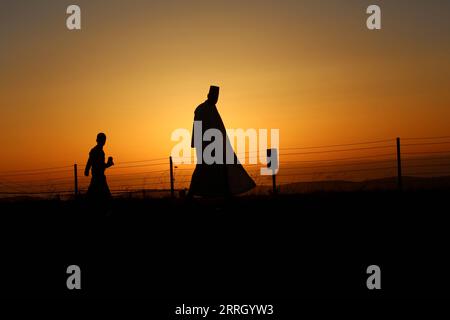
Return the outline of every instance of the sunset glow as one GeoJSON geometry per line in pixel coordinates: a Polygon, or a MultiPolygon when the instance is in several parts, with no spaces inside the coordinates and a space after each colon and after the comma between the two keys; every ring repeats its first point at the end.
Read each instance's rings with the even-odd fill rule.
{"type": "Polygon", "coordinates": [[[0,140],[2,147],[0,171],[78,164],[83,165],[99,131],[104,131],[108,137],[105,150],[117,163],[135,160],[168,157],[174,144],[170,139],[172,131],[178,128],[192,129],[193,109],[205,99],[210,84],[220,85],[221,91],[218,107],[227,128],[280,128],[280,148],[324,145],[405,137],[449,135],[450,103],[450,32],[450,22],[444,15],[450,8],[447,2],[434,7],[414,1],[392,1],[384,3],[383,30],[370,33],[365,27],[365,9],[370,1],[315,1],[285,1],[283,6],[276,1],[170,1],[132,1],[125,7],[122,1],[77,1],[83,11],[83,30],[70,33],[64,26],[64,13],[69,1],[11,1],[1,3],[0,100],[0,140]]]}

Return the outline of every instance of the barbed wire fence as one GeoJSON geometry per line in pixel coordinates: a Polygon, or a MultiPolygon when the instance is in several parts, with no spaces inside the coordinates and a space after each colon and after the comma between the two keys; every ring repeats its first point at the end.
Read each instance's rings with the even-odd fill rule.
{"type": "MultiPolygon", "coordinates": [[[[357,182],[364,188],[364,181],[379,181],[381,188],[394,188],[403,189],[407,178],[440,178],[450,176],[450,136],[439,137],[414,137],[378,140],[317,146],[307,146],[283,148],[278,149],[280,168],[276,177],[261,175],[261,168],[265,166],[264,159],[265,155],[258,154],[259,163],[249,163],[251,152],[237,153],[238,158],[257,185],[255,193],[269,193],[277,190],[282,193],[297,192],[305,192],[317,190],[342,190],[343,186],[348,186],[357,182]]],[[[158,196],[183,196],[189,187],[192,174],[195,168],[194,157],[182,160],[191,160],[179,163],[173,162],[170,156],[151,159],[121,162],[108,169],[107,178],[112,194],[116,196],[137,196],[141,197],[158,196]]],[[[78,165],[74,165],[22,170],[0,171],[0,197],[39,197],[70,198],[87,193],[90,178],[78,173],[78,165]]]]}

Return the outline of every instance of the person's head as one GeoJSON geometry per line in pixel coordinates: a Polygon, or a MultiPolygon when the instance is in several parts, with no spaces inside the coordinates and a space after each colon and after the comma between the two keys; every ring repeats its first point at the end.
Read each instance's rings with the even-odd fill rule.
{"type": "Polygon", "coordinates": [[[218,102],[219,94],[219,87],[217,86],[210,86],[209,92],[208,95],[208,101],[212,103],[212,104],[216,104],[218,102]]]}
{"type": "Polygon", "coordinates": [[[103,146],[105,145],[106,141],[106,135],[103,133],[99,133],[96,140],[98,145],[103,146]]]}

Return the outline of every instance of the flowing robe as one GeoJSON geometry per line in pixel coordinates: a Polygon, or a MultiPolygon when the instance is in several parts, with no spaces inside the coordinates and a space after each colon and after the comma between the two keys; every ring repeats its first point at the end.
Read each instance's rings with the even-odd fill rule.
{"type": "MultiPolygon", "coordinates": [[[[207,100],[196,108],[195,112],[194,121],[202,121],[202,132],[196,133],[201,135],[201,137],[195,137],[195,133],[193,129],[191,147],[196,148],[201,147],[195,145],[195,141],[202,141],[201,146],[202,156],[205,149],[213,141],[203,141],[202,137],[205,131],[209,129],[216,129],[220,131],[223,137],[222,142],[223,151],[222,156],[222,164],[219,163],[207,164],[203,161],[197,164],[192,177],[189,192],[191,195],[195,195],[208,197],[233,195],[243,193],[248,191],[255,187],[255,183],[239,162],[232,148],[226,132],[225,126],[215,105],[207,100]],[[226,150],[229,150],[234,160],[232,164],[226,164],[226,150]]],[[[198,155],[200,150],[196,150],[198,155]]]]}

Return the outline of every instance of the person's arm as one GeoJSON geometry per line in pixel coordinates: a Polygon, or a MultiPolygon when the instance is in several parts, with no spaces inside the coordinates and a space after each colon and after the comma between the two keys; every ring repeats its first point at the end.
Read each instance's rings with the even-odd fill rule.
{"type": "Polygon", "coordinates": [[[114,165],[113,159],[114,158],[110,157],[109,156],[108,161],[105,165],[105,168],[108,168],[114,165]]]}
{"type": "Polygon", "coordinates": [[[85,169],[84,174],[86,177],[89,176],[89,172],[91,168],[92,164],[91,158],[89,155],[89,158],[86,164],[86,165],[85,169]]]}

